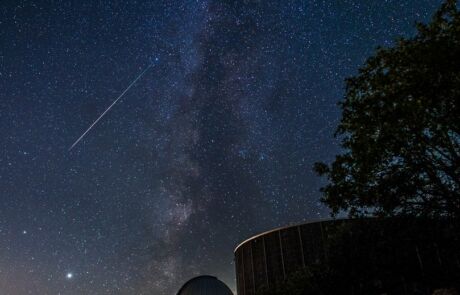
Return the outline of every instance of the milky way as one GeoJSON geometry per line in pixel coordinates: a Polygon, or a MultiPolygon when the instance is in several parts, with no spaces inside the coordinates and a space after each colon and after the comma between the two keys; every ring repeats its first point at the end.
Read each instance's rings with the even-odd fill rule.
{"type": "Polygon", "coordinates": [[[345,77],[352,75],[377,46],[390,46],[396,37],[414,35],[414,21],[427,21],[441,1],[436,0],[338,1],[170,1],[161,2],[143,1],[47,1],[3,1],[0,5],[0,197],[0,290],[5,294],[174,294],[183,282],[198,274],[216,275],[235,289],[233,249],[242,240],[258,232],[287,224],[328,217],[328,210],[319,203],[321,181],[310,169],[315,161],[330,161],[339,150],[333,133],[340,116],[337,103],[342,97],[345,77]],[[69,154],[66,149],[153,59],[155,65],[69,154]]]}

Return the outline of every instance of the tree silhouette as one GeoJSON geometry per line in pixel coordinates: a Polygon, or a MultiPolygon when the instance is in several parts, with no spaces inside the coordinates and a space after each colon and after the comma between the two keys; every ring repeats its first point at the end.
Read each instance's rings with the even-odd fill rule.
{"type": "Polygon", "coordinates": [[[401,215],[460,217],[460,14],[455,0],[447,0],[436,13],[429,24],[417,24],[417,35],[410,39],[399,39],[393,48],[378,48],[374,56],[369,58],[356,76],[346,80],[346,91],[344,101],[340,103],[342,117],[335,136],[340,138],[344,152],[336,157],[332,164],[316,163],[314,168],[317,173],[327,177],[329,183],[321,189],[324,194],[322,200],[331,208],[334,215],[343,210],[351,216],[372,215],[382,216],[401,215]]]}

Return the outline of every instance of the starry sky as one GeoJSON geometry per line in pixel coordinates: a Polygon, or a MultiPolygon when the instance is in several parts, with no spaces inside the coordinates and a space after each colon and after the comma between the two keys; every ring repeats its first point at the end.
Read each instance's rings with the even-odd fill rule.
{"type": "Polygon", "coordinates": [[[185,280],[200,274],[214,274],[235,289],[233,249],[242,240],[261,231],[288,224],[328,217],[328,210],[319,203],[319,188],[323,183],[310,169],[315,161],[331,161],[340,150],[332,134],[341,116],[337,103],[343,96],[345,78],[353,74],[378,45],[390,47],[396,37],[414,35],[414,21],[427,22],[442,0],[218,1],[35,1],[3,0],[0,5],[0,288],[3,294],[174,294],[185,280]],[[69,152],[69,147],[113,101],[149,64],[150,69],[86,136],[69,152]]]}

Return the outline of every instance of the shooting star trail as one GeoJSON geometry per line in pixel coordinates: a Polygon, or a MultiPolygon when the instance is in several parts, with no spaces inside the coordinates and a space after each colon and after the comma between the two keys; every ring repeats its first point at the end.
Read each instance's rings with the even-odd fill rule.
{"type": "Polygon", "coordinates": [[[134,79],[128,87],[121,93],[105,111],[92,123],[89,127],[72,145],[68,150],[69,151],[73,149],[84,137],[98,122],[118,101],[122,98],[137,81],[152,67],[153,63],[151,63],[145,70],[138,75],[136,79],[134,79]]]}

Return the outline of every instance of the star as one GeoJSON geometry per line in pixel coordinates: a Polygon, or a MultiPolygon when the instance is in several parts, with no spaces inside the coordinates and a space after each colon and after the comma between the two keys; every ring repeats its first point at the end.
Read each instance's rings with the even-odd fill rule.
{"type": "MultiPolygon", "coordinates": [[[[162,6],[147,0],[131,1],[89,1],[77,7],[66,5],[55,6],[43,1],[2,1],[2,34],[10,37],[0,55],[2,81],[0,105],[0,183],[2,203],[0,225],[0,247],[3,277],[13,277],[27,267],[31,272],[52,274],[52,285],[44,275],[35,275],[21,285],[25,294],[57,294],[75,282],[80,294],[174,294],[192,273],[217,274],[234,286],[233,247],[251,235],[277,226],[330,216],[320,200],[320,181],[311,168],[315,161],[329,161],[339,150],[333,135],[340,113],[336,104],[343,96],[343,80],[354,73],[374,48],[398,36],[409,36],[415,32],[411,24],[417,21],[426,22],[441,0],[386,0],[374,5],[358,0],[336,1],[224,1],[212,0],[190,1],[171,0],[162,6]],[[149,70],[70,154],[66,150],[147,65],[149,70]],[[26,58],[22,52],[32,51],[26,58]]],[[[16,279],[2,282],[2,290],[15,290],[16,279]]]]}

